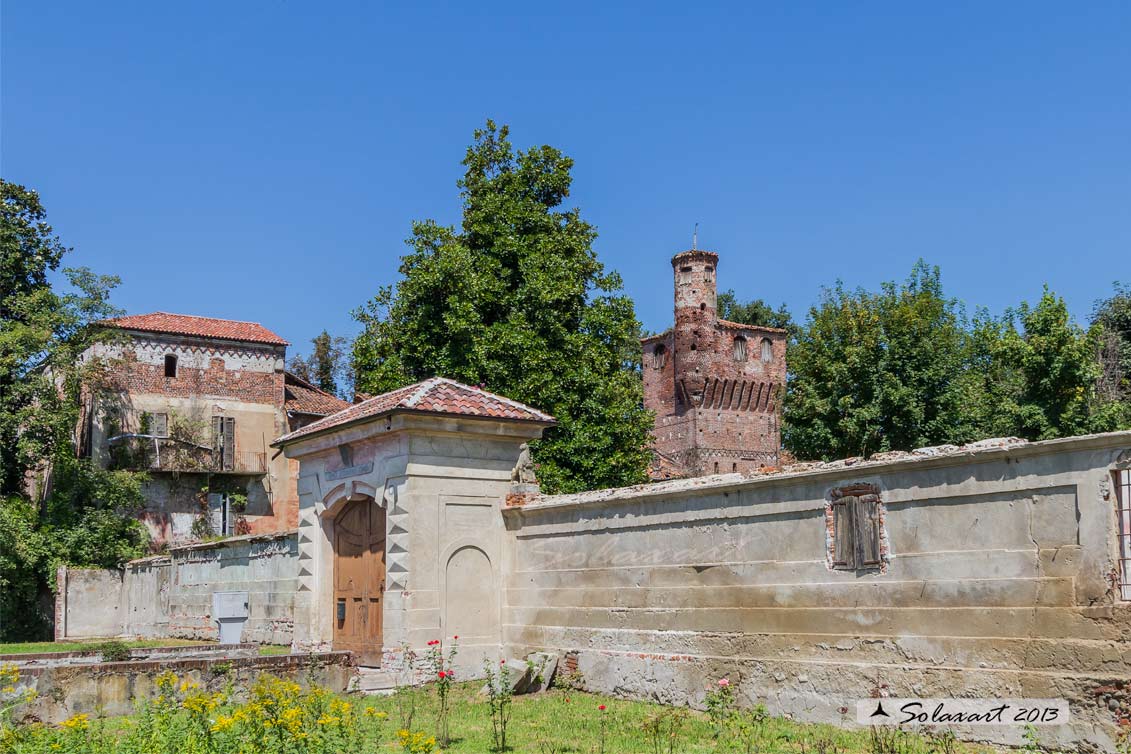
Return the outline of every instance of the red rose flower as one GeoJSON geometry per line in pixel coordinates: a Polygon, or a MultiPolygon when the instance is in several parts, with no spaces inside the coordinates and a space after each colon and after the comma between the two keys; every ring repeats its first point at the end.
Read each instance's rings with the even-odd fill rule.
{"type": "Polygon", "coordinates": [[[606,705],[602,705],[599,705],[598,709],[601,711],[605,711],[606,709],[606,705]]]}
{"type": "Polygon", "coordinates": [[[444,679],[446,675],[444,671],[440,671],[438,672],[438,676],[440,679],[444,679]]]}

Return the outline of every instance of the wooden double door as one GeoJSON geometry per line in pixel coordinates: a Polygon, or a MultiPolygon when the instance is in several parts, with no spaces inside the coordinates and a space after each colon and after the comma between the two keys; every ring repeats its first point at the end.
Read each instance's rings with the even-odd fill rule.
{"type": "Polygon", "coordinates": [[[385,511],[368,498],[363,500],[347,502],[334,521],[334,560],[333,649],[354,651],[360,665],[380,666],[382,642],[382,613],[385,578],[385,511]]]}

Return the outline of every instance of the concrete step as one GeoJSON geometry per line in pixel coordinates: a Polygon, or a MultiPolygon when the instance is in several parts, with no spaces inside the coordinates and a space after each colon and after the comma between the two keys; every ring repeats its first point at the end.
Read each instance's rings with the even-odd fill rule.
{"type": "Polygon", "coordinates": [[[396,687],[396,679],[394,673],[377,668],[371,668],[359,667],[349,687],[349,691],[370,695],[389,695],[393,693],[396,687]]]}

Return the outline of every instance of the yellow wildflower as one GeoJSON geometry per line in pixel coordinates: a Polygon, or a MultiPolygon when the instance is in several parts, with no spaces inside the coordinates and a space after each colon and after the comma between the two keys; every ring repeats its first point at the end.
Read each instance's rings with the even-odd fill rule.
{"type": "Polygon", "coordinates": [[[81,713],[75,715],[61,723],[62,727],[68,730],[75,731],[86,730],[89,726],[89,716],[85,713],[81,713]]]}
{"type": "Polygon", "coordinates": [[[222,732],[231,728],[234,723],[234,717],[219,716],[211,727],[211,732],[222,732]]]}

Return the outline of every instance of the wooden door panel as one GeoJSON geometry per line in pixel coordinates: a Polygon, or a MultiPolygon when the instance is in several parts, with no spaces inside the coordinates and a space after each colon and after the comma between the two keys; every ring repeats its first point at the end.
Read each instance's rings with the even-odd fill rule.
{"type": "Polygon", "coordinates": [[[382,641],[382,603],[385,573],[385,512],[369,499],[347,503],[335,521],[334,554],[334,649],[354,651],[362,665],[377,665],[380,661],[382,641]]]}

